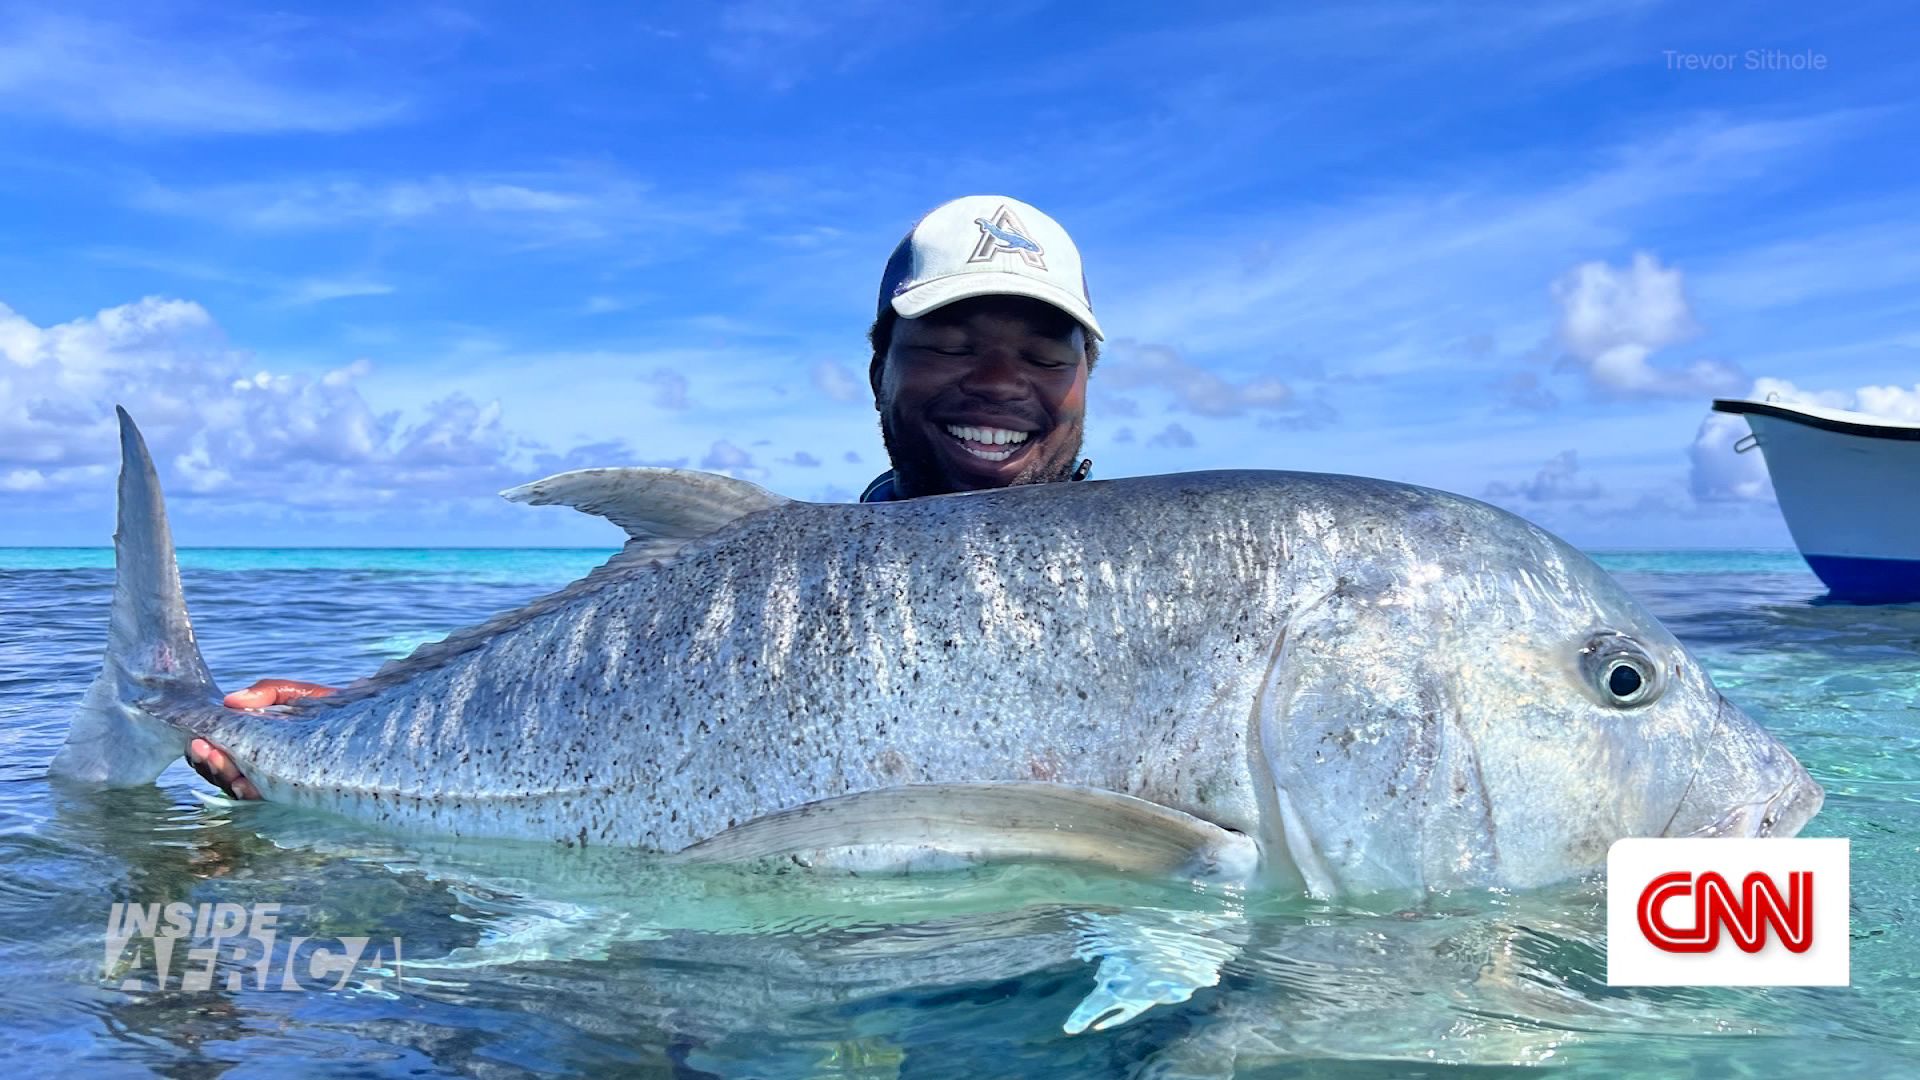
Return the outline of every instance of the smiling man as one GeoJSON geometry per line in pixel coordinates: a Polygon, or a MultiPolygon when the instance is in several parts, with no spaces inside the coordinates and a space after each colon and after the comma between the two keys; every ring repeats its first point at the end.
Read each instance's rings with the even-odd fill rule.
{"type": "MultiPolygon", "coordinates": [[[[1080,459],[1087,386],[1102,335],[1092,311],[1078,250],[1058,222],[1024,202],[1001,196],[967,196],[941,205],[922,218],[895,249],[883,274],[876,320],[868,334],[873,350],[870,379],[892,468],[869,484],[860,501],[874,502],[1084,478],[1091,462],[1080,459]]],[[[199,774],[236,798],[258,799],[260,795],[224,751],[203,739],[194,739],[185,756],[199,774]]],[[[228,708],[261,709],[336,692],[330,686],[267,678],[225,697],[228,708]]]]}
{"type": "Polygon", "coordinates": [[[1001,196],[969,196],[947,202],[922,218],[896,248],[883,273],[872,343],[870,379],[892,468],[869,484],[861,501],[881,501],[1070,479],[1086,475],[1080,458],[1088,375],[1097,358],[1101,331],[1091,309],[1079,252],[1061,225],[1029,204],[1001,196]]]}

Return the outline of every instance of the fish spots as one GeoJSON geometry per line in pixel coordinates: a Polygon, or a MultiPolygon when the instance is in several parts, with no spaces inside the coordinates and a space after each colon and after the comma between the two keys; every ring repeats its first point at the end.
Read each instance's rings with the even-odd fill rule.
{"type": "Polygon", "coordinates": [[[892,784],[902,784],[911,782],[916,771],[911,761],[903,754],[896,749],[888,748],[875,756],[872,767],[877,775],[892,784]]]}
{"type": "Polygon", "coordinates": [[[1061,762],[1055,753],[1049,751],[1044,754],[1030,756],[1028,762],[1028,778],[1039,782],[1058,782],[1062,775],[1061,762]]]}
{"type": "MultiPolygon", "coordinates": [[[[1242,517],[1219,480],[1180,481],[1187,494],[1167,500],[1159,492],[1051,509],[1106,489],[1077,485],[1036,494],[1014,515],[976,531],[973,517],[1022,493],[839,509],[780,510],[741,533],[654,569],[625,557],[620,580],[602,579],[535,617],[496,627],[493,639],[383,695],[340,741],[327,778],[365,776],[363,762],[383,760],[382,786],[431,791],[439,778],[457,775],[472,799],[439,812],[444,826],[477,835],[509,831],[551,841],[677,850],[728,822],[848,791],[933,778],[1088,784],[1254,814],[1247,760],[1259,728],[1244,721],[1295,585],[1273,549],[1284,540],[1284,515],[1242,517]],[[394,710],[392,737],[383,740],[371,710],[394,710]],[[465,708],[415,707],[458,697],[465,708]],[[1031,542],[1071,534],[1076,544],[1031,542]]],[[[1378,735],[1368,721],[1354,717],[1355,757],[1378,735]]],[[[427,817],[433,810],[402,800],[393,818],[427,817]]]]}
{"type": "Polygon", "coordinates": [[[1586,827],[1569,840],[1568,856],[1574,865],[1594,865],[1604,862],[1614,838],[1611,834],[1602,829],[1598,822],[1587,822],[1586,827]]]}

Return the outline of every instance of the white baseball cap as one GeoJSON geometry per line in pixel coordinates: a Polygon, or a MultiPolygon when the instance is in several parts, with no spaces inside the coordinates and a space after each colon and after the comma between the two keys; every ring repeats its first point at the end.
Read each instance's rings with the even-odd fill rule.
{"type": "Polygon", "coordinates": [[[955,301],[987,295],[1014,295],[1034,298],[1055,306],[1075,318],[1096,341],[1104,338],[1091,308],[1081,257],[1070,236],[1054,219],[1029,204],[1003,195],[971,195],[952,200],[927,213],[899,244],[888,261],[881,286],[878,305],[883,312],[888,305],[902,318],[915,319],[955,301]]]}

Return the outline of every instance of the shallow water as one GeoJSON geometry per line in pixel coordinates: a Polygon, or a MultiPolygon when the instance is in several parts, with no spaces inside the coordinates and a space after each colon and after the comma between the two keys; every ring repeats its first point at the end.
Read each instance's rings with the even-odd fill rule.
{"type": "MultiPolygon", "coordinates": [[[[1852,988],[1626,991],[1606,987],[1600,896],[1590,885],[1517,896],[1443,897],[1419,911],[1368,913],[1022,867],[901,882],[835,882],[648,869],[621,852],[407,842],[274,807],[203,805],[201,781],[177,765],[152,789],[102,793],[54,791],[43,778],[72,705],[97,668],[112,570],[107,551],[0,549],[0,1011],[8,1062],[23,1075],[217,1075],[649,1074],[695,1076],[1479,1076],[1545,1064],[1565,1075],[1914,1075],[1920,1057],[1920,608],[1832,606],[1792,552],[1605,553],[1600,558],[1706,661],[1724,691],[1782,737],[1829,791],[1826,807],[1805,833],[1853,839],[1852,988]],[[360,971],[345,989],[124,990],[106,976],[103,943],[114,902],[280,903],[281,926],[304,936],[402,941],[404,965],[360,971]],[[1121,996],[1191,993],[1116,1026],[1069,1036],[1061,1028],[1103,980],[1121,996]]],[[[425,641],[570,580],[603,557],[593,552],[429,552],[184,551],[183,574],[208,665],[229,688],[266,674],[344,682],[425,641]]]]}

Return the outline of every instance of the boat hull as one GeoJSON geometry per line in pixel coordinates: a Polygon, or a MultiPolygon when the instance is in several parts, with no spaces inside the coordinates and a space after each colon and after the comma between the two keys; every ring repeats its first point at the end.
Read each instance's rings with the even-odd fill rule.
{"type": "Polygon", "coordinates": [[[1765,460],[1782,514],[1805,560],[1837,599],[1875,603],[1920,602],[1920,426],[1854,423],[1783,407],[1747,402],[1715,402],[1717,410],[1744,413],[1765,460]]]}
{"type": "Polygon", "coordinates": [[[1920,560],[1867,558],[1807,554],[1803,557],[1836,597],[1874,602],[1920,602],[1920,560]]]}

